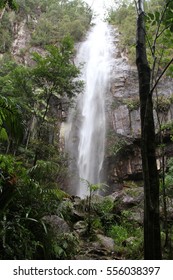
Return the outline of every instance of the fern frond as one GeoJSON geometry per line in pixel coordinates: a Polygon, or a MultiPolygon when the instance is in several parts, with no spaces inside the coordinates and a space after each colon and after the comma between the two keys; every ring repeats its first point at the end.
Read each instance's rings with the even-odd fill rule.
{"type": "Polygon", "coordinates": [[[1,96],[0,97],[0,123],[3,130],[3,137],[6,134],[7,137],[11,136],[11,137],[15,138],[15,140],[19,141],[21,140],[23,136],[23,132],[22,115],[20,111],[20,108],[12,99],[1,96]]]}

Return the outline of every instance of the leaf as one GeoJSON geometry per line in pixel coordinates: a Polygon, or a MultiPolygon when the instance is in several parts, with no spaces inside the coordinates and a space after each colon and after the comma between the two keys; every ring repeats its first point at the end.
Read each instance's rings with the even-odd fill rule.
{"type": "Polygon", "coordinates": [[[43,227],[46,234],[48,233],[47,228],[44,222],[44,221],[41,220],[41,223],[43,227]]]}
{"type": "Polygon", "coordinates": [[[63,248],[57,245],[54,245],[54,250],[55,254],[59,257],[63,254],[64,254],[64,252],[63,248]]]}
{"type": "Polygon", "coordinates": [[[4,141],[8,141],[9,139],[6,131],[5,128],[1,128],[0,133],[0,139],[4,141]]]}
{"type": "Polygon", "coordinates": [[[26,219],[34,222],[39,223],[39,221],[33,218],[26,217],[28,218],[26,219]]]}
{"type": "Polygon", "coordinates": [[[66,249],[68,248],[68,244],[65,240],[63,243],[63,248],[66,249]]]}

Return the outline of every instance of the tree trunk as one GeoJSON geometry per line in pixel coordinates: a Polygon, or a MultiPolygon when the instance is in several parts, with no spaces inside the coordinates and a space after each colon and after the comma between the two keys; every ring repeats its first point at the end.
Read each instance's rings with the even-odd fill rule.
{"type": "Polygon", "coordinates": [[[152,93],[150,90],[150,80],[151,72],[148,64],[146,52],[145,31],[145,26],[143,6],[143,1],[138,0],[138,5],[137,33],[136,58],[136,62],[138,71],[139,83],[140,108],[141,120],[141,144],[142,164],[143,168],[144,190],[144,259],[149,259],[154,260],[162,258],[161,253],[160,223],[159,212],[159,180],[156,162],[155,145],[155,131],[153,114],[153,110],[152,93]]]}

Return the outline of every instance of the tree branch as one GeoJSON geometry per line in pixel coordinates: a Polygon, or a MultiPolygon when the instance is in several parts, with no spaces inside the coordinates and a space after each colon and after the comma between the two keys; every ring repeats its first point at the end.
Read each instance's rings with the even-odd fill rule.
{"type": "Polygon", "coordinates": [[[144,13],[144,3],[143,2],[145,1],[141,0],[138,0],[138,11],[139,15],[142,13],[144,13]]]}
{"type": "Polygon", "coordinates": [[[172,23],[171,23],[168,25],[161,31],[160,32],[157,36],[157,40],[162,34],[162,32],[163,34],[165,30],[167,30],[171,25],[172,27],[172,23]]]}
{"type": "Polygon", "coordinates": [[[156,81],[153,87],[150,92],[151,96],[153,92],[157,86],[160,80],[169,67],[173,61],[173,57],[168,64],[167,64],[165,68],[162,72],[161,74],[156,81]]]}

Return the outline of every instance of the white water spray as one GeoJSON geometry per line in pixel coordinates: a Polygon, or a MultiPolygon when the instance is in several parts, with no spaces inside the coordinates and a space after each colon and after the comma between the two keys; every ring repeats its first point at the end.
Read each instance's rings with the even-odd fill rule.
{"type": "MultiPolygon", "coordinates": [[[[86,41],[82,43],[79,49],[77,57],[77,64],[83,63],[82,74],[82,78],[85,84],[84,91],[79,97],[77,105],[77,109],[80,117],[77,131],[78,141],[78,145],[76,151],[76,158],[79,180],[76,194],[81,197],[88,195],[88,190],[85,182],[81,182],[80,178],[86,180],[93,185],[101,182],[101,174],[103,165],[105,148],[106,123],[105,108],[105,103],[106,93],[109,89],[110,68],[112,60],[113,46],[113,40],[110,27],[104,21],[97,21],[96,25],[92,29],[86,41]]],[[[71,149],[74,149],[74,145],[70,145],[71,149]]],[[[72,153],[74,157],[74,150],[72,153]]]]}

